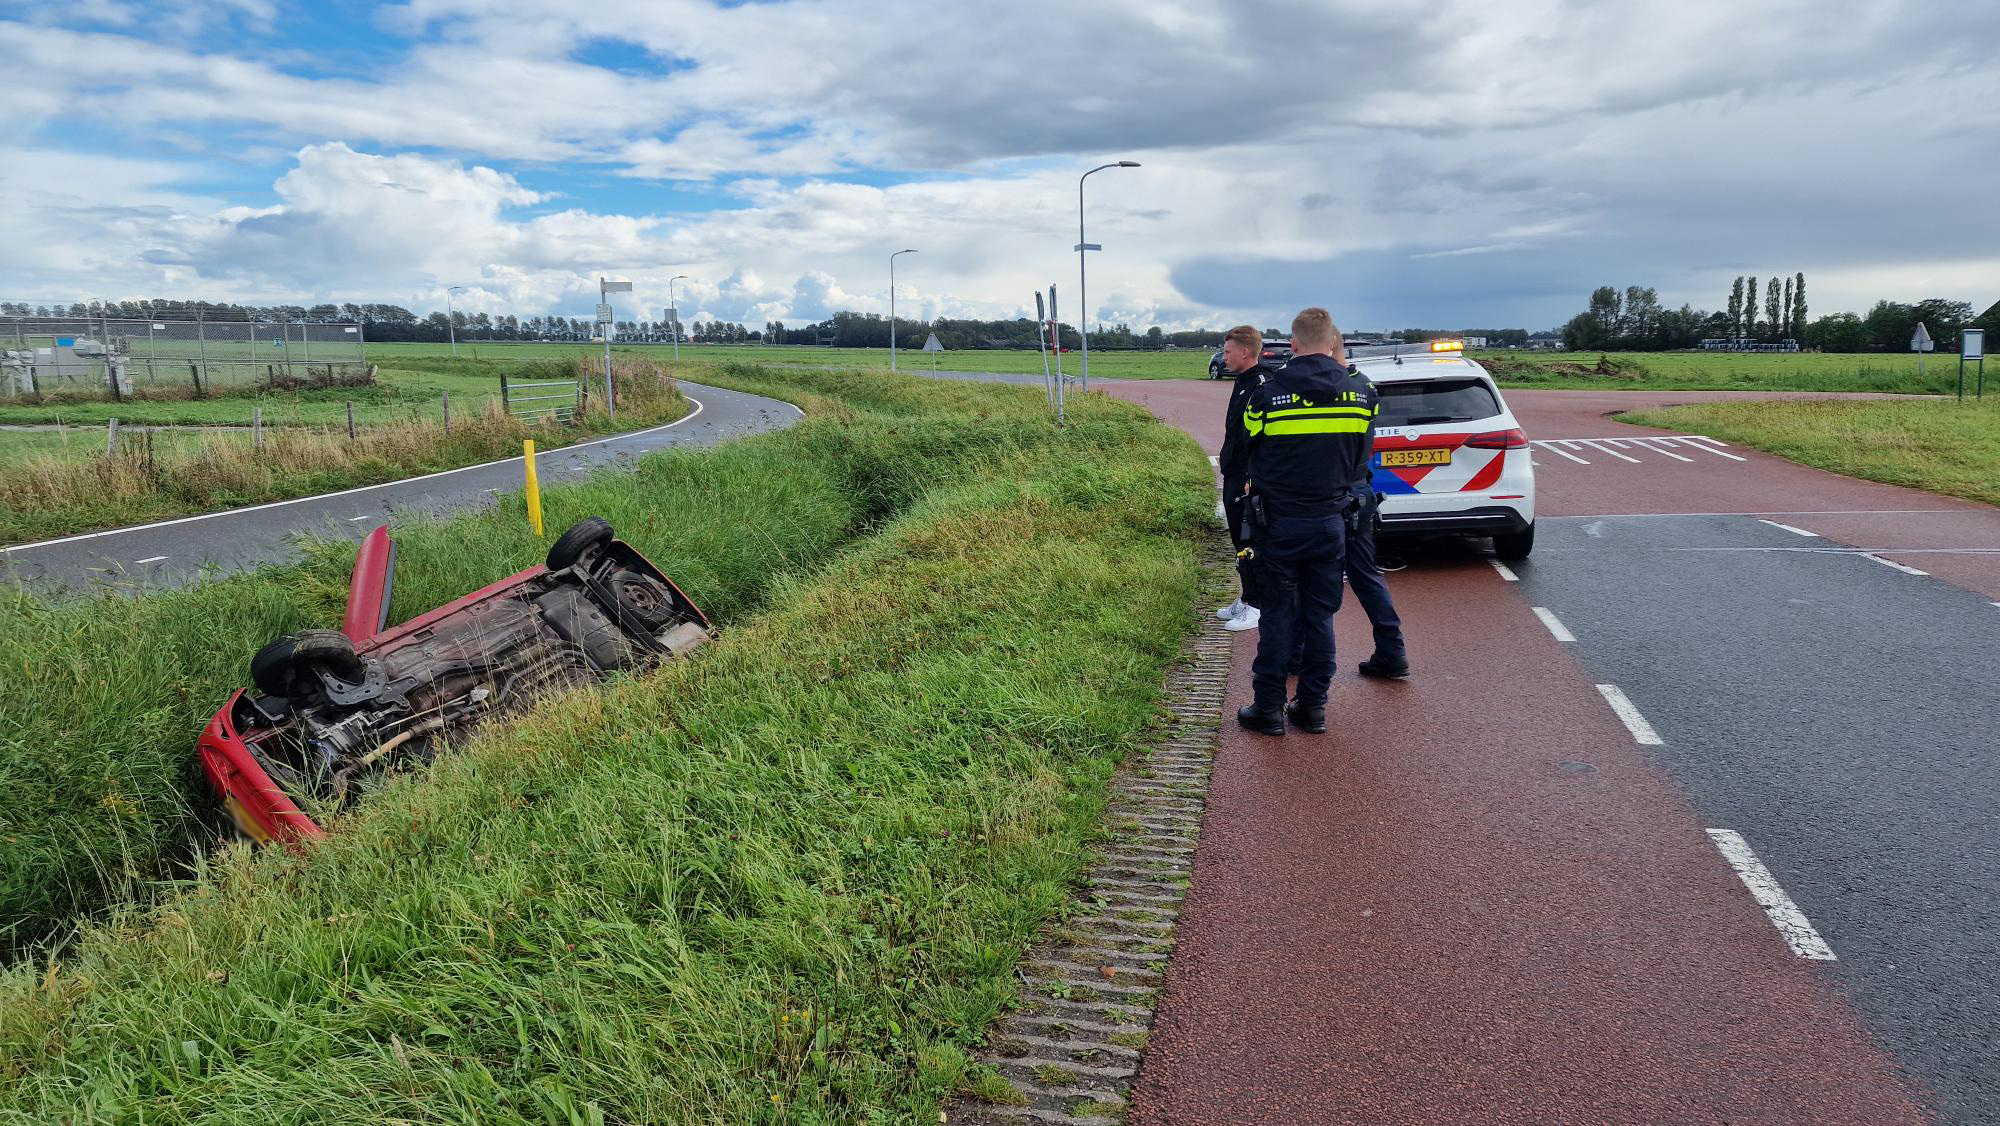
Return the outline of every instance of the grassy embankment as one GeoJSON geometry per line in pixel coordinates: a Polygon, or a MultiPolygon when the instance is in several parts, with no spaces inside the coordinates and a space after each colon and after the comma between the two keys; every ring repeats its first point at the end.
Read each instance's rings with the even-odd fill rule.
{"type": "Polygon", "coordinates": [[[1856,477],[2000,504],[2000,394],[1978,401],[1785,401],[1701,403],[1622,415],[1628,421],[1710,436],[1759,448],[1800,463],[1856,477]]]}
{"type": "MultiPolygon", "coordinates": [[[[1213,490],[1193,445],[1121,403],[1080,400],[1065,433],[1048,426],[1032,391],[739,370],[722,377],[749,390],[805,400],[812,417],[795,429],[703,454],[655,455],[636,474],[550,491],[555,523],[601,511],[735,625],[697,659],[556,700],[372,799],[308,854],[231,852],[214,858],[165,906],[92,929],[54,964],[25,964],[0,977],[0,1120],[138,1118],[162,1121],[802,1122],[927,1121],[969,1067],[964,1049],[1014,989],[1009,970],[1037,925],[1062,902],[1115,761],[1154,716],[1160,674],[1185,635],[1213,490]],[[850,532],[880,530],[839,552],[850,532]]],[[[135,616],[72,649],[72,669],[42,686],[65,716],[85,716],[77,689],[109,674],[139,680],[145,701],[120,696],[127,723],[97,722],[95,734],[122,732],[143,702],[180,754],[222,683],[146,685],[124,640],[152,606],[178,609],[151,649],[229,647],[232,666],[260,640],[218,620],[233,605],[273,611],[297,588],[330,615],[339,560],[327,552],[303,567],[132,603],[135,616]]],[[[538,553],[511,511],[410,528],[399,570],[423,597],[397,600],[405,614],[538,553]]],[[[72,773],[71,832],[174,800],[177,760],[129,739],[118,749],[68,739],[93,761],[72,773]],[[95,776],[125,771],[134,752],[156,760],[112,808],[93,798],[95,776]]],[[[93,621],[81,612],[43,630],[93,621]]]]}
{"type": "MultiPolygon", "coordinates": [[[[524,437],[549,450],[590,436],[670,422],[692,409],[672,379],[655,365],[627,358],[617,364],[621,412],[615,423],[603,412],[601,398],[593,398],[571,425],[527,424],[506,414],[494,398],[461,408],[448,429],[440,418],[377,422],[361,428],[352,440],[344,431],[279,426],[266,432],[261,450],[253,447],[249,434],[227,431],[126,433],[113,456],[105,456],[102,436],[19,432],[7,436],[36,451],[0,461],[0,542],[21,542],[383,482],[519,454],[524,437]]],[[[518,365],[517,375],[564,378],[574,373],[558,361],[518,365]]]]}
{"type": "MultiPolygon", "coordinates": [[[[1921,380],[1912,354],[1727,353],[1698,351],[1651,353],[1568,353],[1480,349],[1471,358],[1489,365],[1505,386],[1526,388],[1859,391],[1938,394],[1956,390],[1956,367],[1950,357],[1929,357],[1921,380]]],[[[682,345],[683,361],[738,361],[845,368],[887,367],[887,349],[682,345]]],[[[1205,378],[1210,349],[1179,349],[1165,352],[1091,352],[1092,377],[1131,379],[1205,378]]],[[[1041,375],[1040,354],[1027,350],[970,350],[943,352],[938,358],[941,371],[978,371],[1041,375]]],[[[577,350],[578,345],[461,343],[461,354],[476,352],[483,358],[540,355],[577,350]]],[[[445,354],[445,344],[388,344],[371,346],[369,355],[384,364],[407,363],[445,354]]],[[[617,349],[663,362],[672,353],[669,345],[625,345],[617,349]]],[[[911,372],[929,371],[931,356],[905,348],[898,363],[911,372]]],[[[1078,374],[1081,356],[1072,352],[1062,357],[1065,372],[1078,374]]]]}
{"type": "Polygon", "coordinates": [[[1884,354],[1676,352],[1644,353],[1571,353],[1495,350],[1470,353],[1505,387],[1563,389],[1636,390],[1726,390],[1876,392],[1911,394],[1940,394],[1956,392],[1956,366],[1949,358],[1930,357],[1919,379],[1914,355],[1884,354]]]}

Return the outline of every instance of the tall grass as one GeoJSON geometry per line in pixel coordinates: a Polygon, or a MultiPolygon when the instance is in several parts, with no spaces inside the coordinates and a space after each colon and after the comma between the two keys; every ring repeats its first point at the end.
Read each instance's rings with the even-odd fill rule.
{"type": "MultiPolygon", "coordinates": [[[[516,454],[527,437],[551,449],[588,435],[670,421],[689,410],[672,377],[653,365],[631,360],[615,367],[623,412],[614,424],[596,398],[569,424],[531,423],[510,416],[496,400],[488,400],[445,426],[441,418],[396,420],[362,427],[352,439],[343,430],[269,427],[259,447],[235,433],[215,433],[159,446],[148,432],[130,434],[110,456],[82,457],[59,453],[31,454],[0,465],[0,540],[14,541],[50,537],[386,481],[516,454]]],[[[585,374],[579,362],[547,366],[546,374],[572,377],[585,374]]]]}
{"type": "Polygon", "coordinates": [[[1626,421],[1708,435],[1762,449],[1810,466],[1871,480],[2000,504],[2000,395],[1985,400],[1728,402],[1693,404],[1624,415],[1626,421]]]}
{"type": "MultiPolygon", "coordinates": [[[[670,1123],[929,1121],[966,1066],[964,1048],[1011,992],[1010,969],[1034,928],[1062,902],[1115,760],[1153,716],[1160,674],[1191,622],[1195,537],[1206,526],[1213,493],[1194,447],[1125,406],[1089,398],[1067,434],[992,405],[983,423],[856,415],[756,441],[772,451],[800,441],[854,468],[903,436],[968,457],[961,472],[936,459],[888,464],[880,499],[912,502],[892,523],[817,575],[794,571],[768,592],[771,609],[691,661],[562,698],[481,738],[422,779],[391,785],[307,854],[230,852],[213,860],[163,909],[91,932],[57,964],[26,964],[0,977],[0,1121],[670,1123]]],[[[845,388],[882,403],[911,394],[877,380],[845,388]]],[[[463,539],[488,529],[458,521],[463,539]]]]}

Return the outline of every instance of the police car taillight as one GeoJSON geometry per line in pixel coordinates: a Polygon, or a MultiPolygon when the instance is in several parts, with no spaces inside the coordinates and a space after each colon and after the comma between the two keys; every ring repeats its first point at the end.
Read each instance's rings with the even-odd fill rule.
{"type": "Polygon", "coordinates": [[[1463,446],[1484,449],[1514,449],[1525,448],[1528,443],[1523,430],[1516,428],[1483,433],[1472,436],[1463,442],[1463,446]]]}

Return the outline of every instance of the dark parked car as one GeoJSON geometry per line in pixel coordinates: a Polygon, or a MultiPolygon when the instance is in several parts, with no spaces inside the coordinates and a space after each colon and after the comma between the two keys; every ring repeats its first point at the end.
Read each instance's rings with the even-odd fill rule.
{"type": "Polygon", "coordinates": [[[338,810],[387,773],[428,764],[441,744],[492,716],[521,711],[540,694],[687,654],[710,638],[709,620],[673,582],[597,517],[572,526],[551,547],[546,561],[385,631],[395,550],[385,527],[372,532],[357,555],[343,630],[301,630],[261,648],[249,664],[254,690],[238,690],[213,718],[197,743],[202,766],[238,829],[256,841],[295,840],[323,834],[308,810],[338,810]]]}
{"type": "MultiPolygon", "coordinates": [[[[1263,345],[1261,353],[1261,362],[1266,366],[1274,368],[1280,367],[1291,358],[1292,352],[1290,340],[1266,340],[1263,345]]],[[[1214,379],[1233,378],[1224,366],[1222,350],[1218,349],[1212,355],[1208,368],[1209,378],[1214,379]]]]}

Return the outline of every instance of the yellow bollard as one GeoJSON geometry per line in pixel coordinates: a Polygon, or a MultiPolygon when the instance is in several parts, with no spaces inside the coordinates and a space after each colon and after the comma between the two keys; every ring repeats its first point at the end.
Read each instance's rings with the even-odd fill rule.
{"type": "Polygon", "coordinates": [[[524,440],[525,492],[529,520],[537,538],[543,537],[543,522],[536,464],[536,454],[534,440],[524,440]]]}

